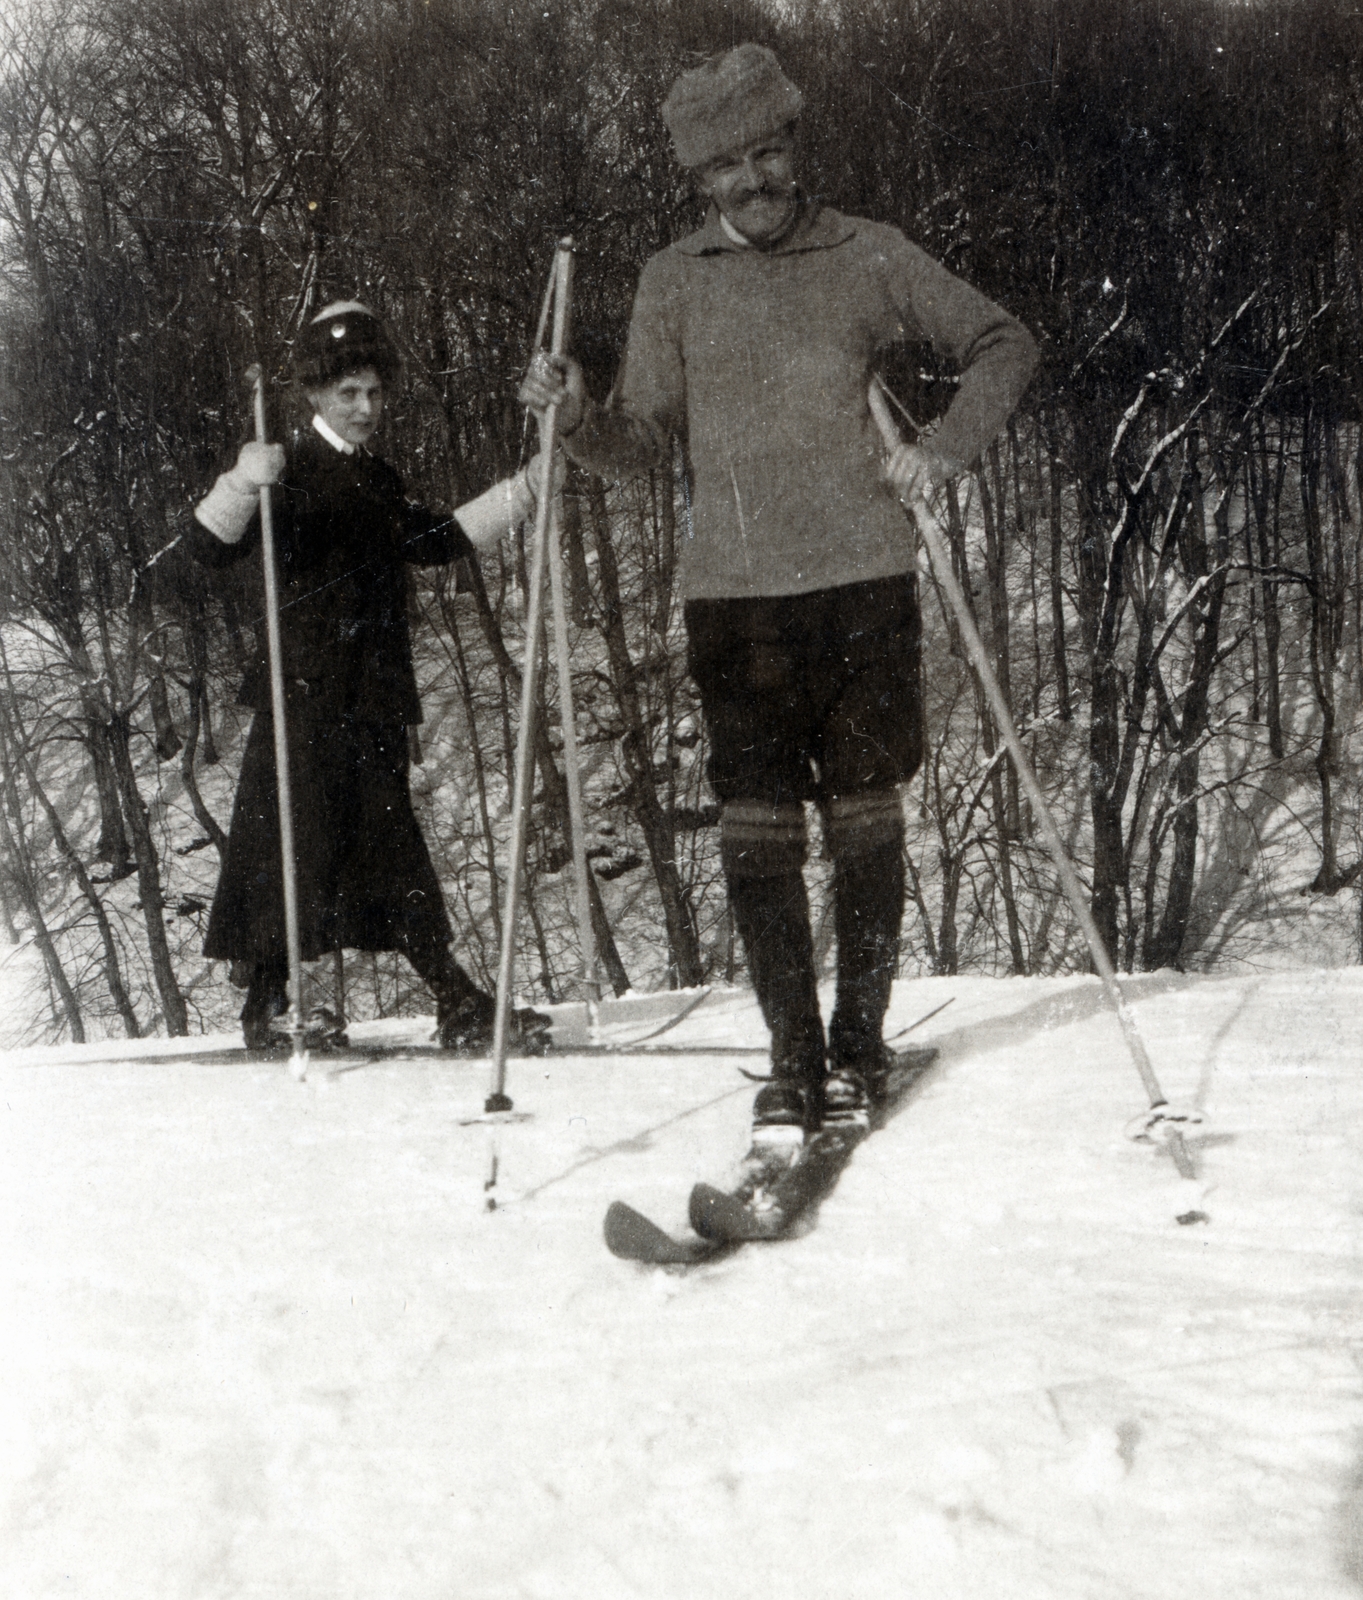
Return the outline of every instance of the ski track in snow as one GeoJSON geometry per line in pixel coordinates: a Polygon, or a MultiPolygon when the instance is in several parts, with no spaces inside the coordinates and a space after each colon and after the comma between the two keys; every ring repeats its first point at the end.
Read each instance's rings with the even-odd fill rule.
{"type": "MultiPolygon", "coordinates": [[[[391,1062],[293,1083],[283,1065],[156,1060],[167,1040],[3,1056],[3,1477],[0,1592],[12,1600],[314,1600],[899,1600],[1345,1600],[1363,1580],[1359,1274],[1360,972],[1319,970],[1246,977],[1132,979],[1134,1009],[1171,1100],[1206,1102],[1198,1185],[1179,1180],[1167,1156],[1122,1136],[1144,1097],[1096,980],[929,980],[897,986],[892,1022],[956,998],[924,1031],[942,1044],[940,1064],[900,1117],[862,1147],[808,1235],[783,1245],[754,1246],[683,1276],[615,1261],[600,1242],[604,1207],[617,1196],[679,1230],[692,1181],[720,1177],[743,1149],[751,1091],[731,1055],[513,1060],[509,1089],[528,1122],[472,1126],[487,1089],[487,1066],[391,1062]],[[484,1186],[496,1147],[498,1209],[486,1210],[484,1186]],[[1195,1205],[1210,1213],[1206,1226],[1173,1221],[1195,1205]]],[[[717,994],[669,1038],[708,1044],[763,1041],[749,997],[717,994]]]]}

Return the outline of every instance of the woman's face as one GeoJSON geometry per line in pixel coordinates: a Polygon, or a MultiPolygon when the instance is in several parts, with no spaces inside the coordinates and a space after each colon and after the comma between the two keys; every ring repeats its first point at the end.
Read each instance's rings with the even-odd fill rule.
{"type": "Polygon", "coordinates": [[[307,391],[309,400],[315,411],[340,438],[355,446],[366,445],[379,425],[385,399],[383,382],[375,368],[366,367],[354,373],[347,374],[325,387],[307,391]]]}

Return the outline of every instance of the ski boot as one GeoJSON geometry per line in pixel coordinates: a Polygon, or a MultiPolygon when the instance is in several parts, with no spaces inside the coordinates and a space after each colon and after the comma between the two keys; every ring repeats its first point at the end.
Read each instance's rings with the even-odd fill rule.
{"type": "Polygon", "coordinates": [[[817,1095],[813,1079],[781,1074],[763,1083],[754,1100],[749,1148],[737,1170],[731,1192],[741,1204],[757,1204],[763,1193],[797,1162],[803,1149],[817,1095]]]}
{"type": "Polygon", "coordinates": [[[821,1024],[816,1022],[815,1027],[792,1034],[783,1029],[774,1034],[772,1074],[755,1095],[752,1116],[751,1153],[760,1160],[795,1160],[808,1134],[818,1127],[820,1104],[819,1086],[824,1070],[824,1042],[821,1024]]]}
{"type": "Polygon", "coordinates": [[[322,1052],[345,1050],[349,1044],[345,1018],[324,1005],[317,1005],[309,1014],[305,1022],[304,1047],[309,1050],[322,1052]]]}
{"type": "Polygon", "coordinates": [[[811,1086],[805,1081],[788,1077],[776,1077],[764,1084],[755,1097],[752,1115],[752,1144],[754,1149],[776,1149],[787,1146],[797,1149],[802,1145],[807,1128],[811,1125],[811,1108],[815,1097],[811,1086]]]}
{"type": "MultiPolygon", "coordinates": [[[[455,1003],[438,1002],[437,1035],[440,1048],[460,1055],[479,1056],[489,1054],[494,1040],[496,1003],[493,997],[480,990],[455,1003]]],[[[520,1054],[536,1055],[545,1053],[551,1046],[551,1017],[529,1008],[513,1008],[508,1015],[508,1045],[520,1054]]]]}
{"type": "Polygon", "coordinates": [[[821,1084],[822,1098],[820,1125],[824,1127],[840,1127],[868,1129],[870,1124],[871,1097],[866,1074],[860,1067],[836,1066],[831,1068],[821,1084]]]}
{"type": "MultiPolygon", "coordinates": [[[[242,1024],[248,1052],[270,1056],[289,1054],[294,1050],[294,1038],[282,1023],[286,1021],[288,1008],[286,1001],[275,1014],[264,1020],[257,1018],[242,1024]]],[[[349,1044],[345,1020],[324,1006],[317,1006],[307,1017],[300,1043],[303,1050],[313,1054],[345,1050],[349,1044]]]]}

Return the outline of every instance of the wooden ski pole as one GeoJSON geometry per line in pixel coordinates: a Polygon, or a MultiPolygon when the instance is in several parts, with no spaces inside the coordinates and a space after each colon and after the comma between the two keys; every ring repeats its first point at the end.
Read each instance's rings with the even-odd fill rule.
{"type": "MultiPolygon", "coordinates": [[[[954,571],[940,524],[925,500],[918,496],[907,506],[928,549],[935,576],[947,595],[975,670],[1033,810],[1065,893],[1090,950],[1091,957],[1115,1011],[1130,1055],[1151,1103],[1145,1131],[1151,1132],[1159,1125],[1181,1176],[1189,1178],[1197,1176],[1178,1122],[1189,1118],[1172,1114],[1117,978],[1115,968],[1097,927],[1080,880],[1023,745],[954,571]]],[[[888,455],[902,442],[878,377],[872,379],[867,398],[888,455]]]]}
{"type": "MultiPolygon", "coordinates": [[[[289,990],[288,1030],[292,1043],[289,1068],[300,1082],[307,1076],[307,1053],[303,1046],[302,969],[297,893],[297,873],[281,643],[277,567],[270,486],[262,485],[259,490],[262,558],[265,592],[267,641],[275,758],[289,990]]],[[[268,442],[263,369],[255,364],[246,373],[252,385],[256,439],[263,444],[268,442]]]]}
{"type": "Polygon", "coordinates": [[[584,984],[586,988],[589,1023],[594,1030],[598,1024],[597,1007],[601,997],[597,973],[597,954],[592,920],[580,759],[575,728],[575,708],[571,679],[571,664],[561,542],[560,494],[555,493],[549,536],[549,566],[560,710],[563,731],[565,780],[567,787],[577,915],[584,984]]]}
{"type": "MultiPolygon", "coordinates": [[[[515,938],[534,778],[534,730],[545,577],[553,503],[553,457],[557,442],[557,406],[551,406],[545,414],[540,440],[544,475],[538,496],[532,546],[529,601],[527,609],[511,837],[495,1008],[492,1087],[484,1106],[487,1113],[509,1112],[514,1104],[506,1093],[508,1028],[514,979],[515,938]]],[[[553,263],[553,316],[552,353],[562,355],[566,346],[571,287],[572,239],[559,240],[553,263]]]]}

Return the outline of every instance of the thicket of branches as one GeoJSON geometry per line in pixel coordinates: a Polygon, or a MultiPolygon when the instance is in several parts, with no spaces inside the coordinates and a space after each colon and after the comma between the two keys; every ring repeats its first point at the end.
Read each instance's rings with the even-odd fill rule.
{"type": "MultiPolygon", "coordinates": [[[[657,108],[678,70],[744,37],[769,41],[806,92],[805,159],[810,188],[844,210],[889,220],[1022,318],[1041,338],[1045,366],[1012,426],[946,507],[955,551],[1012,705],[1089,878],[1100,927],[1124,967],[1209,963],[1246,943],[1277,876],[1328,897],[1363,875],[1351,734],[1361,673],[1359,343],[1360,21],[1336,0],[1268,0],[1251,6],[1124,0],[855,0],[801,9],[698,0],[41,0],[6,20],[0,46],[0,847],[0,910],[42,948],[53,1001],[47,1029],[183,1030],[222,1019],[229,992],[197,955],[242,735],[232,682],[260,604],[252,583],[210,588],[173,545],[186,515],[249,427],[243,373],[254,360],[279,376],[298,323],[328,298],[362,296],[391,321],[408,361],[383,445],[423,499],[457,504],[523,459],[525,422],[514,402],[556,236],[577,239],[576,346],[600,395],[610,385],[641,261],[699,217],[668,149],[657,108]]],[[[677,476],[621,486],[571,478],[566,536],[583,737],[590,755],[599,930],[615,987],[731,975],[736,958],[719,891],[701,731],[684,667],[672,568],[683,510],[677,476]]],[[[1082,961],[1005,756],[932,584],[927,584],[930,753],[913,792],[908,970],[1053,970],[1082,961]]],[[[436,577],[418,588],[427,723],[416,789],[464,948],[485,977],[494,966],[526,563],[514,546],[475,573],[471,599],[436,577]]],[[[563,797],[552,708],[544,727],[523,971],[550,998],[573,982],[563,797]]],[[[927,351],[906,351],[886,369],[911,418],[929,427],[952,393],[927,351]]],[[[348,1003],[404,1005],[400,978],[369,962],[348,1003]]]]}

